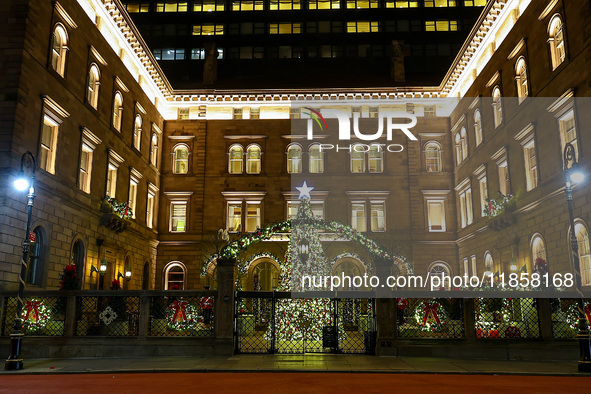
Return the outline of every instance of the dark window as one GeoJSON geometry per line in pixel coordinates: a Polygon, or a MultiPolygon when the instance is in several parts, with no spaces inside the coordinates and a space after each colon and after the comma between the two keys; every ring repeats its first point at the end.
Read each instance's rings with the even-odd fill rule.
{"type": "Polygon", "coordinates": [[[28,284],[41,286],[43,281],[44,269],[46,257],[45,248],[46,250],[46,242],[43,229],[37,226],[33,232],[36,237],[36,242],[31,246],[29,256],[29,264],[25,282],[28,284]]]}
{"type": "Polygon", "coordinates": [[[76,271],[78,282],[77,282],[79,290],[83,286],[82,282],[84,275],[84,258],[85,256],[84,245],[81,239],[74,242],[72,250],[71,263],[76,266],[76,271]]]}
{"type": "Polygon", "coordinates": [[[150,266],[148,262],[145,262],[143,269],[142,282],[142,290],[149,290],[150,278],[149,276],[150,272],[150,266]]]}

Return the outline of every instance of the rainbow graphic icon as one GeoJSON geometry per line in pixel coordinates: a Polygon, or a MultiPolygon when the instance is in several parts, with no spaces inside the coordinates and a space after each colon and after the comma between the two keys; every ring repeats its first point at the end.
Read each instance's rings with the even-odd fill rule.
{"type": "Polygon", "coordinates": [[[316,123],[317,123],[321,130],[328,132],[328,129],[327,124],[324,118],[321,114],[321,113],[313,109],[308,107],[304,107],[304,109],[309,111],[311,112],[303,112],[307,115],[314,119],[316,123]]]}

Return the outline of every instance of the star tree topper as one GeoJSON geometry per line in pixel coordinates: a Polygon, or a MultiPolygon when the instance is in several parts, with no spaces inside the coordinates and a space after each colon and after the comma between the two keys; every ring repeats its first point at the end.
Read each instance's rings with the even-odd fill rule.
{"type": "Polygon", "coordinates": [[[303,185],[299,187],[296,187],[296,191],[297,189],[300,193],[298,199],[301,199],[306,198],[311,199],[310,192],[315,188],[313,187],[308,186],[306,181],[304,181],[303,185]]]}

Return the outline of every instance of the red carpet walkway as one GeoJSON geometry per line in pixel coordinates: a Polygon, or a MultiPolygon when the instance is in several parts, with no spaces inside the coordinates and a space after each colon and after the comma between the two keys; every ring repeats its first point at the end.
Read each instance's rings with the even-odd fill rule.
{"type": "Polygon", "coordinates": [[[120,393],[160,393],[169,394],[192,393],[265,393],[390,393],[394,392],[415,393],[504,393],[590,393],[591,377],[479,375],[396,374],[352,373],[212,373],[156,373],[150,374],[138,373],[116,374],[16,375],[0,375],[0,393],[120,393]]]}

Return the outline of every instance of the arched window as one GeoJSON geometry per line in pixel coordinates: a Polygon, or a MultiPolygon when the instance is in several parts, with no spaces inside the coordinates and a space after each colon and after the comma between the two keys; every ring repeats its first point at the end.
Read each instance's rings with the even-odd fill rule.
{"type": "Polygon", "coordinates": [[[516,62],[515,71],[515,78],[517,86],[517,91],[519,99],[519,102],[522,102],[524,98],[528,96],[528,79],[526,62],[524,57],[520,57],[516,62]]]}
{"type": "Polygon", "coordinates": [[[494,122],[494,128],[498,127],[502,122],[503,118],[502,107],[502,102],[501,91],[498,85],[493,88],[492,95],[493,118],[494,122]]]}
{"type": "Polygon", "coordinates": [[[157,166],[157,162],[158,152],[159,141],[157,133],[153,133],[152,135],[150,147],[150,162],[152,165],[157,166]]]}
{"type": "Polygon", "coordinates": [[[167,290],[184,290],[186,282],[186,268],[184,264],[180,262],[170,262],[165,266],[164,271],[164,289],[167,290]]]}
{"type": "Polygon", "coordinates": [[[88,103],[94,108],[96,109],[98,105],[99,90],[100,84],[100,72],[98,66],[94,63],[92,63],[89,70],[88,82],[87,99],[88,103]]]}
{"type": "Polygon", "coordinates": [[[426,143],[424,148],[425,162],[425,168],[427,172],[441,172],[441,147],[439,143],[432,141],[426,143]]]}
{"type": "Polygon", "coordinates": [[[466,127],[462,127],[460,133],[462,153],[462,160],[466,159],[468,155],[468,145],[467,132],[465,128],[466,127]]]}
{"type": "Polygon", "coordinates": [[[142,278],[142,290],[149,290],[150,282],[150,266],[149,262],[145,262],[143,267],[142,278]]]}
{"type": "Polygon", "coordinates": [[[309,173],[324,173],[324,154],[321,148],[321,144],[312,144],[309,148],[309,173]]]}
{"type": "Polygon", "coordinates": [[[45,270],[47,242],[44,229],[41,226],[34,228],[33,233],[35,234],[36,240],[29,250],[29,260],[28,269],[26,275],[26,284],[41,286],[43,283],[44,270],[45,270]]]}
{"type": "Polygon", "coordinates": [[[251,174],[260,174],[261,170],[261,150],[260,146],[256,145],[251,145],[247,148],[246,161],[246,173],[251,174]]]}
{"type": "Polygon", "coordinates": [[[462,143],[460,133],[456,133],[455,138],[456,161],[457,166],[458,165],[462,163],[463,158],[462,147],[462,143]]]}
{"type": "Polygon", "coordinates": [[[544,240],[540,234],[535,234],[532,238],[531,244],[532,256],[532,267],[534,267],[537,260],[540,258],[547,262],[547,258],[545,244],[544,240]]]}
{"type": "Polygon", "coordinates": [[[79,239],[73,243],[71,257],[71,263],[76,266],[76,272],[78,280],[78,289],[81,289],[83,287],[84,273],[85,251],[83,240],[79,239]]]}
{"type": "Polygon", "coordinates": [[[287,152],[287,169],[288,173],[302,173],[302,149],[300,145],[296,144],[293,144],[288,147],[287,152]]]}
{"type": "MultiPolygon", "coordinates": [[[[361,277],[366,273],[366,269],[363,263],[361,263],[358,259],[351,257],[347,257],[338,260],[332,267],[332,275],[339,277],[353,277],[357,276],[361,277]]],[[[359,288],[348,287],[351,285],[344,281],[341,285],[337,290],[341,290],[345,291],[350,290],[362,290],[359,288]]]]}
{"type": "Polygon", "coordinates": [[[133,145],[138,151],[141,149],[141,145],[142,125],[143,121],[141,116],[140,114],[136,114],[133,131],[133,145]]]}
{"type": "Polygon", "coordinates": [[[482,143],[483,139],[483,135],[482,124],[481,114],[479,108],[474,111],[473,117],[474,125],[475,141],[475,145],[478,146],[482,143]]]}
{"type": "Polygon", "coordinates": [[[365,173],[365,154],[363,145],[356,144],[356,145],[351,146],[350,157],[350,169],[352,173],[365,173]]]}
{"type": "Polygon", "coordinates": [[[118,90],[115,95],[113,106],[112,123],[113,127],[118,131],[121,131],[122,116],[123,108],[123,96],[118,90]]]}
{"type": "Polygon", "coordinates": [[[369,173],[383,173],[383,149],[379,145],[371,144],[368,153],[368,167],[369,173]]]}
{"type": "Polygon", "coordinates": [[[63,77],[65,73],[65,67],[66,59],[68,48],[68,36],[66,30],[63,25],[58,23],[54,28],[52,45],[51,60],[51,66],[57,73],[63,77]]]}
{"type": "Polygon", "coordinates": [[[589,231],[587,227],[584,222],[577,220],[575,223],[575,235],[577,240],[578,246],[579,260],[579,264],[583,286],[587,286],[591,285],[591,247],[589,237],[589,231]]]}
{"type": "Polygon", "coordinates": [[[242,146],[238,145],[232,145],[229,150],[229,163],[228,170],[230,174],[241,174],[243,171],[243,150],[242,146]]]}
{"type": "Polygon", "coordinates": [[[548,26],[548,35],[549,37],[548,42],[550,47],[551,61],[553,70],[557,68],[565,60],[566,56],[566,51],[564,33],[564,26],[561,18],[559,14],[555,14],[551,19],[548,26]]]}
{"type": "Polygon", "coordinates": [[[174,148],[173,155],[173,174],[187,174],[188,170],[188,160],[189,150],[186,145],[178,145],[174,148]]]}
{"type": "Polygon", "coordinates": [[[494,261],[492,255],[488,250],[486,253],[485,251],[484,258],[485,272],[492,274],[493,267],[494,265],[494,261]]]}
{"type": "MultiPolygon", "coordinates": [[[[449,279],[444,280],[444,277],[451,277],[451,269],[447,263],[440,261],[442,262],[435,262],[431,264],[429,270],[430,276],[434,277],[436,276],[440,278],[442,284],[441,288],[445,288],[445,290],[450,290],[451,284],[449,279]]],[[[432,289],[430,290],[440,290],[438,289],[432,289]]]]}
{"type": "Polygon", "coordinates": [[[279,271],[276,266],[273,262],[266,260],[268,261],[261,261],[255,265],[252,271],[252,282],[254,291],[271,291],[275,290],[279,283],[279,271]]]}

